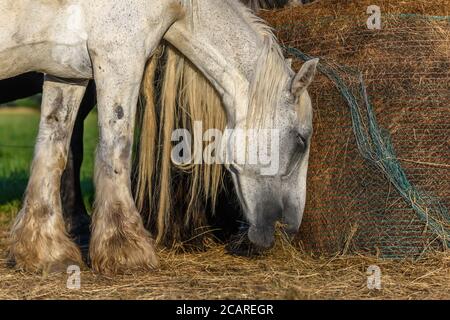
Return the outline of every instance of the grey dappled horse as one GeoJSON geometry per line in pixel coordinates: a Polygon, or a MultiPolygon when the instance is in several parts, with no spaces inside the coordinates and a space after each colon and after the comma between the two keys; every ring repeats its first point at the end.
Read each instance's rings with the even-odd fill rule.
{"type": "Polygon", "coordinates": [[[93,269],[99,272],[112,273],[149,269],[158,265],[152,242],[136,209],[130,187],[130,167],[136,106],[145,65],[163,39],[179,50],[205,75],[220,95],[227,114],[227,128],[246,129],[262,118],[262,125],[279,131],[279,170],[271,176],[262,176],[260,165],[240,166],[231,164],[227,167],[233,175],[236,191],[250,226],[248,238],[257,246],[268,248],[273,242],[274,225],[277,220],[283,222],[289,234],[296,233],[300,224],[306,198],[306,177],[312,122],[311,101],[306,90],[314,77],[317,60],[306,62],[297,75],[284,59],[273,35],[265,25],[241,4],[232,0],[137,0],[123,1],[95,0],[90,1],[24,0],[5,0],[0,3],[0,15],[4,22],[0,27],[0,80],[30,71],[45,72],[41,120],[30,179],[22,208],[11,231],[9,255],[18,267],[30,270],[56,270],[81,261],[79,249],[70,239],[64,224],[60,194],[61,176],[66,166],[71,134],[79,107],[89,79],[96,79],[100,135],[95,168],[96,196],[90,245],[90,255],[93,269]]]}

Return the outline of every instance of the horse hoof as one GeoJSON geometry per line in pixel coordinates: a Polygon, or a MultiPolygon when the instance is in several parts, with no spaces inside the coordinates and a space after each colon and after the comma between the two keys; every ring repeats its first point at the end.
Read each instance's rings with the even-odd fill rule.
{"type": "Polygon", "coordinates": [[[158,267],[158,261],[152,244],[149,239],[134,239],[134,241],[124,240],[121,242],[111,240],[96,244],[91,242],[90,253],[91,266],[94,272],[107,275],[122,274],[131,274],[139,272],[144,272],[152,270],[158,267]]]}
{"type": "Polygon", "coordinates": [[[42,273],[45,274],[66,273],[69,269],[70,267],[75,266],[81,268],[80,262],[70,259],[62,261],[60,261],[51,263],[47,265],[42,269],[42,273]]]}
{"type": "Polygon", "coordinates": [[[51,254],[37,258],[36,255],[28,251],[26,255],[16,250],[11,250],[9,251],[7,263],[8,267],[34,273],[50,274],[57,273],[65,273],[70,266],[77,266],[81,268],[83,264],[80,252],[76,246],[74,246],[63,253],[59,253],[57,257],[51,256],[51,254]]]}

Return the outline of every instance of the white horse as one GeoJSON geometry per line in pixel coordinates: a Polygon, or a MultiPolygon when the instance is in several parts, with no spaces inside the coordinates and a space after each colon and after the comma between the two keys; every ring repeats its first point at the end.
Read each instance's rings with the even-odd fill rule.
{"type": "Polygon", "coordinates": [[[136,208],[130,189],[130,167],[137,101],[146,63],[152,56],[162,40],[168,41],[198,68],[216,89],[226,110],[228,128],[247,128],[263,117],[263,126],[279,130],[279,170],[272,176],[261,176],[262,165],[229,165],[238,196],[250,226],[248,238],[256,245],[266,249],[273,244],[275,221],[281,221],[289,234],[295,233],[300,225],[306,197],[306,178],[312,122],[311,101],[306,90],[315,75],[317,60],[306,62],[296,75],[281,53],[271,30],[236,0],[134,0],[118,1],[96,0],[2,0],[0,4],[0,80],[30,71],[39,71],[47,74],[44,85],[41,120],[30,178],[22,208],[11,231],[9,257],[17,267],[33,271],[56,270],[81,261],[80,251],[69,237],[64,226],[60,193],[61,174],[65,168],[72,127],[89,78],[95,78],[97,86],[100,139],[97,151],[95,170],[96,194],[90,249],[91,265],[96,272],[110,273],[150,269],[158,265],[152,242],[136,208]]]}

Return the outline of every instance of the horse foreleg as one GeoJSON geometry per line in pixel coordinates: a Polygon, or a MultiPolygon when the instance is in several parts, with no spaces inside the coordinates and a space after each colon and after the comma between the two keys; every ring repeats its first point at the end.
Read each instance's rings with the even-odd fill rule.
{"type": "Polygon", "coordinates": [[[79,249],[71,240],[66,230],[63,217],[60,193],[61,177],[66,165],[71,134],[80,102],[84,94],[87,82],[69,84],[54,78],[46,77],[44,86],[40,125],[30,177],[25,195],[23,207],[15,221],[11,232],[9,252],[10,261],[14,263],[16,267],[32,271],[61,271],[71,264],[81,264],[81,257],[79,249]]]}
{"type": "Polygon", "coordinates": [[[149,269],[157,265],[157,261],[150,236],[144,227],[142,219],[136,208],[130,188],[131,160],[136,109],[140,86],[145,64],[145,57],[137,59],[134,51],[112,55],[105,60],[93,55],[93,59],[97,89],[100,139],[97,151],[95,169],[96,196],[92,226],[92,232],[89,252],[93,269],[97,272],[110,274],[149,269]]]}

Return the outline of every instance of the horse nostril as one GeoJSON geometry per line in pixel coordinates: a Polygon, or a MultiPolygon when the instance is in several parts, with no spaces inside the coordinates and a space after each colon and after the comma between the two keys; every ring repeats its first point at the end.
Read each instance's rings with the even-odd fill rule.
{"type": "Polygon", "coordinates": [[[275,200],[274,200],[269,203],[265,205],[267,209],[271,208],[272,209],[266,211],[268,215],[265,215],[266,222],[275,224],[277,222],[282,222],[283,218],[283,205],[275,200]]]}

